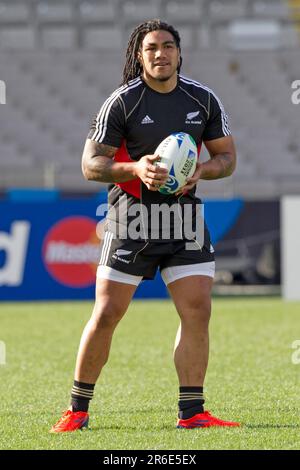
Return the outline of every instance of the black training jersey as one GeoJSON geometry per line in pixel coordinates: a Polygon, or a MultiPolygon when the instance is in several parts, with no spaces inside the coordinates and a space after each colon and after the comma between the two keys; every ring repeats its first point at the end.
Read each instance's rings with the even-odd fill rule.
{"type": "MultiPolygon", "coordinates": [[[[104,103],[94,121],[88,135],[88,139],[119,148],[115,156],[115,161],[136,161],[145,155],[154,153],[160,142],[172,133],[183,132],[190,134],[194,139],[197,145],[199,155],[202,142],[220,138],[231,134],[228,123],[228,119],[221,102],[212,90],[194,80],[178,75],[177,85],[175,89],[168,93],[161,93],[152,89],[139,77],[114,91],[104,103]]],[[[139,178],[125,183],[117,183],[109,185],[108,198],[109,204],[123,211],[122,205],[124,200],[130,205],[141,201],[147,208],[153,204],[196,204],[201,201],[195,197],[195,188],[186,195],[179,198],[174,195],[165,195],[158,192],[149,191],[139,178]]]]}

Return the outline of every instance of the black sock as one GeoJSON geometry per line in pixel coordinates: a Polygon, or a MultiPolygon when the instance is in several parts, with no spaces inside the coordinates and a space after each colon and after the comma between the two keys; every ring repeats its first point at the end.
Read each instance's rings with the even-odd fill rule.
{"type": "Polygon", "coordinates": [[[179,387],[179,399],[178,403],[179,411],[178,415],[179,419],[188,419],[195,415],[199,413],[204,413],[204,404],[203,387],[179,387]]]}
{"type": "Polygon", "coordinates": [[[79,411],[87,412],[89,407],[89,402],[93,397],[93,393],[95,384],[88,384],[83,382],[79,382],[74,380],[71,396],[71,401],[72,411],[76,412],[79,411]]]}

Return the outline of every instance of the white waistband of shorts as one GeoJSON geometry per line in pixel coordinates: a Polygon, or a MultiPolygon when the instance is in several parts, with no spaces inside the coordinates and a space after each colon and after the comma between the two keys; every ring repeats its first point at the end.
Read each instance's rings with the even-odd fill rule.
{"type": "Polygon", "coordinates": [[[97,269],[97,278],[112,280],[114,281],[138,286],[141,281],[143,277],[142,276],[138,276],[125,273],[122,272],[107,266],[101,265],[99,265],[97,269]]]}
{"type": "Polygon", "coordinates": [[[215,272],[215,263],[216,262],[212,261],[208,262],[193,264],[178,266],[164,268],[161,272],[161,275],[165,284],[167,285],[170,283],[182,278],[194,275],[199,275],[208,276],[214,278],[215,272]]]}

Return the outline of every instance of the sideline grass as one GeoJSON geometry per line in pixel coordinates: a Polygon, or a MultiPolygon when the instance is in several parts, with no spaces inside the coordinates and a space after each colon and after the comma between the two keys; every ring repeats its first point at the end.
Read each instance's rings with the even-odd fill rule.
{"type": "Polygon", "coordinates": [[[75,359],[81,332],[91,312],[92,303],[0,303],[0,339],[6,343],[7,364],[0,366],[0,449],[231,449],[300,449],[300,396],[299,389],[300,367],[291,362],[293,340],[300,339],[300,303],[285,303],[278,299],[261,299],[214,299],[211,326],[211,354],[206,383],[206,407],[220,418],[238,420],[244,425],[240,428],[222,429],[177,430],[175,426],[177,411],[177,379],[172,359],[173,342],[179,321],[171,301],[134,301],[115,333],[110,359],[95,389],[95,397],[91,406],[90,430],[62,435],[50,435],[48,430],[68,404],[75,359]]]}

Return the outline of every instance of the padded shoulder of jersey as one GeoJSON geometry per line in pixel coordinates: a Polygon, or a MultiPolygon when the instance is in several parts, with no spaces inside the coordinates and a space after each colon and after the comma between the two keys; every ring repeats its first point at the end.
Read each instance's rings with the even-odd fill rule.
{"type": "Polygon", "coordinates": [[[179,74],[179,79],[180,87],[185,90],[188,94],[192,95],[195,99],[199,100],[206,109],[209,116],[210,113],[210,109],[211,95],[215,95],[213,91],[205,85],[197,81],[184,76],[179,74]]]}
{"type": "Polygon", "coordinates": [[[138,102],[145,88],[144,83],[139,76],[135,79],[131,80],[127,84],[120,87],[113,92],[111,96],[114,100],[121,100],[123,104],[125,116],[127,117],[138,102]]]}

